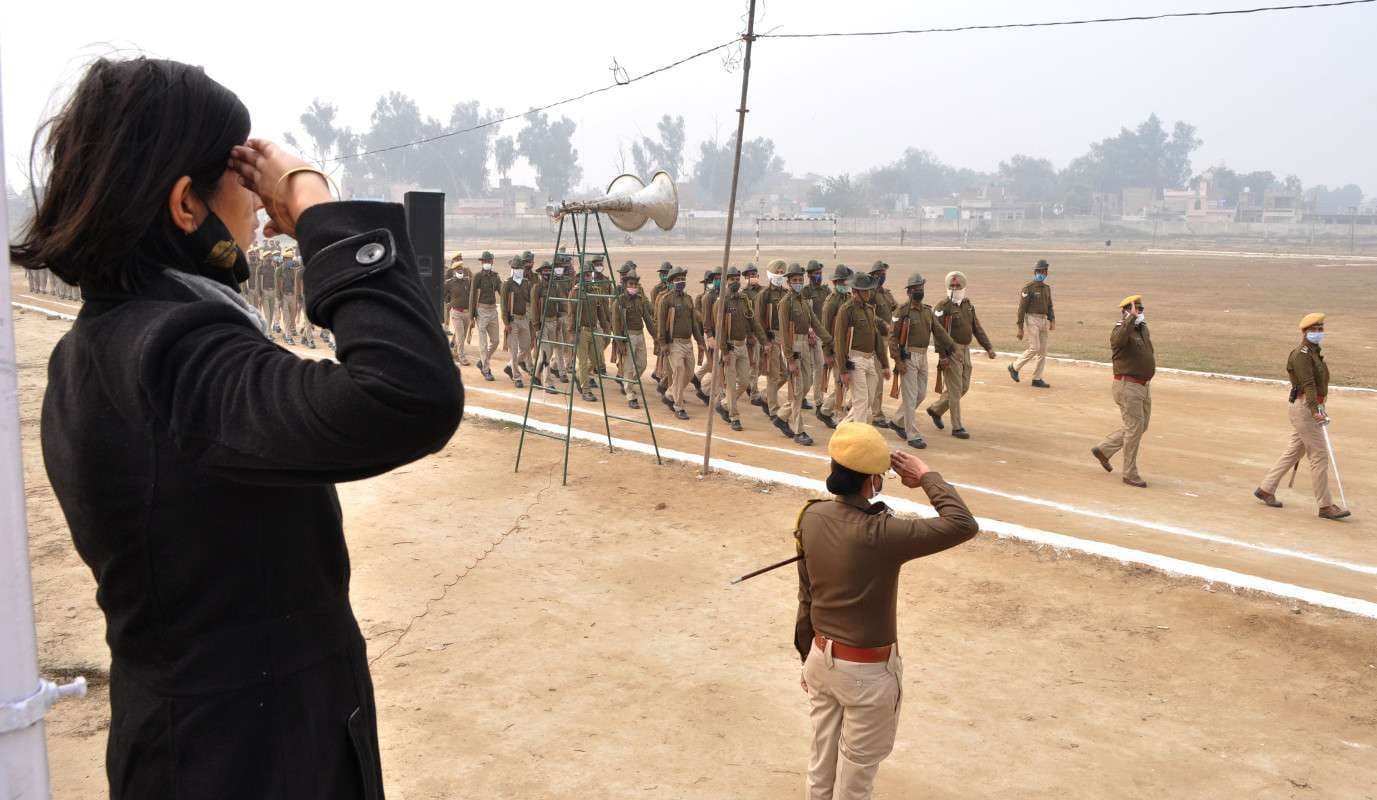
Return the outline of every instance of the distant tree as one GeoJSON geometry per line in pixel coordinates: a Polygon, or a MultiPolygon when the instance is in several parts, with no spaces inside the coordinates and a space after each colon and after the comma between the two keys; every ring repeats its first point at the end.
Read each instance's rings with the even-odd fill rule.
{"type": "Polygon", "coordinates": [[[1294,174],[1290,174],[1284,179],[1283,184],[1284,189],[1289,193],[1299,195],[1303,193],[1303,184],[1300,178],[1294,174]]]}
{"type": "Polygon", "coordinates": [[[1348,184],[1340,188],[1331,190],[1324,183],[1308,189],[1305,194],[1307,202],[1314,211],[1322,213],[1344,213],[1349,211],[1352,207],[1360,205],[1364,196],[1360,187],[1354,184],[1348,184]]]}
{"type": "Polygon", "coordinates": [[[901,195],[914,200],[945,200],[964,189],[987,185],[994,179],[993,175],[969,169],[951,167],[926,150],[908,148],[899,159],[869,172],[863,181],[872,203],[901,195]]]}
{"type": "Polygon", "coordinates": [[[496,140],[494,147],[495,166],[500,177],[505,180],[514,165],[518,155],[516,146],[512,137],[504,136],[496,140]]]}
{"type": "Polygon", "coordinates": [[[1244,190],[1246,190],[1253,206],[1261,206],[1267,190],[1279,185],[1276,181],[1275,175],[1269,171],[1255,171],[1240,175],[1237,177],[1244,190]]]}
{"type": "Polygon", "coordinates": [[[856,215],[864,212],[868,204],[863,189],[857,182],[853,182],[849,173],[825,178],[822,186],[815,186],[810,189],[808,200],[811,205],[824,207],[830,213],[845,215],[856,215]]]}
{"type": "MultiPolygon", "coordinates": [[[[694,182],[705,198],[718,207],[724,207],[729,203],[735,147],[735,134],[720,146],[715,139],[700,142],[700,157],[694,168],[694,182]]],[[[775,153],[773,140],[762,137],[746,141],[743,145],[738,190],[738,200],[743,199],[761,180],[783,173],[783,161],[775,153]]]]}
{"type": "Polygon", "coordinates": [[[1058,187],[1057,172],[1050,160],[1023,155],[1014,155],[1009,161],[999,163],[999,177],[1006,185],[1011,194],[1017,199],[1028,202],[1043,202],[1055,199],[1058,187]]]}
{"type": "Polygon", "coordinates": [[[657,124],[659,136],[658,142],[643,136],[641,142],[632,144],[632,154],[637,173],[647,179],[654,169],[662,169],[677,181],[681,177],[683,165],[685,141],[685,124],[683,115],[673,118],[665,114],[657,124]]]}
{"type": "Polygon", "coordinates": [[[361,143],[363,151],[386,150],[362,157],[362,167],[369,194],[383,194],[391,184],[421,182],[421,169],[424,158],[420,153],[420,146],[406,143],[414,142],[431,132],[415,101],[401,92],[391,92],[378,99],[370,119],[371,127],[362,137],[361,143]]]}
{"type": "MultiPolygon", "coordinates": [[[[493,125],[437,139],[422,146],[419,156],[421,177],[420,182],[459,197],[482,197],[488,192],[488,164],[492,141],[497,133],[497,126],[493,125]]],[[[447,126],[441,126],[436,120],[426,120],[426,136],[440,136],[451,131],[468,130],[491,122],[504,116],[501,108],[483,111],[477,100],[455,103],[447,126]]]]}
{"type": "Polygon", "coordinates": [[[535,168],[537,188],[550,199],[557,200],[564,198],[572,187],[582,176],[582,168],[577,164],[578,154],[570,142],[577,124],[565,117],[552,124],[543,112],[527,114],[527,125],[517,136],[518,153],[535,168]]]}
{"type": "Polygon", "coordinates": [[[1191,176],[1190,155],[1204,143],[1196,135],[1195,127],[1184,122],[1177,122],[1169,136],[1156,115],[1152,114],[1133,131],[1123,127],[1119,134],[1092,144],[1088,153],[1074,160],[1068,167],[1062,181],[1064,191],[1072,185],[1098,192],[1117,192],[1126,187],[1145,187],[1160,191],[1170,188],[1184,188],[1191,176]]]}

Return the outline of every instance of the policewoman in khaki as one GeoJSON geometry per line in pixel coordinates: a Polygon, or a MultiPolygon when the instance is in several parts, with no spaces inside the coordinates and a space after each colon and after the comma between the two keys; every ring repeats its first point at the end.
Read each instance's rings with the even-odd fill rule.
{"type": "Polygon", "coordinates": [[[1138,472],[1137,459],[1140,442],[1149,424],[1151,415],[1151,398],[1149,384],[1155,373],[1155,355],[1145,318],[1145,310],[1141,295],[1131,295],[1120,302],[1121,319],[1110,335],[1113,369],[1112,395],[1121,412],[1123,427],[1110,435],[1096,447],[1092,448],[1092,453],[1106,471],[1113,471],[1109,459],[1122,449],[1123,453],[1123,483],[1145,489],[1147,485],[1138,472]]]}
{"type": "Polygon", "coordinates": [[[801,683],[809,698],[813,734],[806,780],[809,800],[863,800],[870,798],[877,768],[893,749],[902,697],[902,666],[897,645],[897,603],[899,571],[905,562],[965,543],[977,533],[979,525],[954,488],[916,457],[905,453],[890,454],[879,431],[869,424],[849,422],[839,425],[828,444],[832,470],[826,482],[832,501],[813,500],[800,513],[795,532],[799,552],[799,604],[795,628],[795,645],[804,662],[801,683]],[[894,516],[884,503],[871,502],[883,490],[885,472],[893,467],[906,487],[923,489],[939,516],[933,520],[894,516]]]}
{"type": "Polygon", "coordinates": [[[1322,427],[1329,422],[1326,406],[1330,372],[1320,349],[1324,335],[1325,314],[1312,312],[1301,320],[1299,327],[1305,339],[1289,355],[1287,369],[1291,384],[1290,404],[1288,414],[1293,430],[1287,449],[1253,494],[1268,506],[1280,508],[1283,504],[1274,497],[1277,487],[1287,472],[1297,466],[1302,456],[1308,458],[1312,487],[1321,518],[1339,520],[1350,516],[1351,512],[1334,504],[1328,485],[1329,456],[1322,427]]]}

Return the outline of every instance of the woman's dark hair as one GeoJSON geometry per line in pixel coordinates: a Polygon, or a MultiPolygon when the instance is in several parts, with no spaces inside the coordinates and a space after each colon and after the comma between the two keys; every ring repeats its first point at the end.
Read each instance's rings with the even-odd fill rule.
{"type": "Polygon", "coordinates": [[[850,469],[833,460],[831,464],[831,471],[826,481],[826,487],[829,492],[835,495],[842,496],[860,493],[862,487],[870,476],[850,469]]]}
{"type": "Polygon", "coordinates": [[[224,174],[232,146],[245,143],[250,130],[250,114],[235,94],[207,76],[201,68],[173,61],[138,58],[123,60],[98,59],[88,67],[65,106],[37,130],[30,156],[31,174],[40,143],[49,165],[43,188],[34,187],[35,214],[11,250],[11,260],[27,268],[49,268],[66,282],[97,289],[126,287],[132,266],[143,259],[171,266],[178,258],[177,241],[185,235],[171,220],[167,204],[170,191],[181,176],[190,176],[196,196],[208,201],[224,174]]]}

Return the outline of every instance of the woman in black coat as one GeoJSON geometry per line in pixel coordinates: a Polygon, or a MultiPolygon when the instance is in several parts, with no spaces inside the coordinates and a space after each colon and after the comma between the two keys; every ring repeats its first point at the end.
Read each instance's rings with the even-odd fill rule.
{"type": "Polygon", "coordinates": [[[84,291],[86,305],[51,355],[41,434],[45,465],[78,550],[94,573],[112,655],[107,773],[113,798],[382,798],[374,700],[364,643],[349,602],[349,561],[334,483],[377,475],[441,449],[459,426],[464,393],[446,341],[417,276],[400,205],[331,201],[323,176],[268,142],[248,139],[249,115],[236,96],[192,66],[141,58],[93,63],[63,110],[46,126],[47,177],[33,221],[11,254],[23,267],[48,269],[84,291]],[[335,331],[338,362],[304,360],[268,341],[262,319],[237,293],[262,207],[271,215],[264,234],[296,236],[304,258],[306,310],[311,322],[335,331]]]}

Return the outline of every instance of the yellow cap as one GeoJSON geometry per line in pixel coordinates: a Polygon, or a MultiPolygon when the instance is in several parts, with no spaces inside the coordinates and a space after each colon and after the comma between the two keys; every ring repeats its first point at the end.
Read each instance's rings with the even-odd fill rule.
{"type": "Polygon", "coordinates": [[[1118,307],[1121,309],[1134,303],[1141,302],[1143,296],[1134,294],[1136,295],[1131,295],[1125,298],[1120,302],[1118,307]]]}
{"type": "Polygon", "coordinates": [[[840,465],[857,472],[868,475],[881,474],[890,469],[890,453],[885,441],[877,429],[870,424],[859,422],[847,422],[839,425],[831,437],[828,448],[829,456],[840,465]]]}
{"type": "Polygon", "coordinates": [[[457,263],[463,263],[463,258],[462,253],[457,253],[452,257],[451,262],[452,264],[457,263]]]}
{"type": "Polygon", "coordinates": [[[1326,317],[1324,313],[1314,312],[1303,317],[1298,327],[1303,330],[1316,325],[1322,325],[1325,321],[1326,317]]]}

